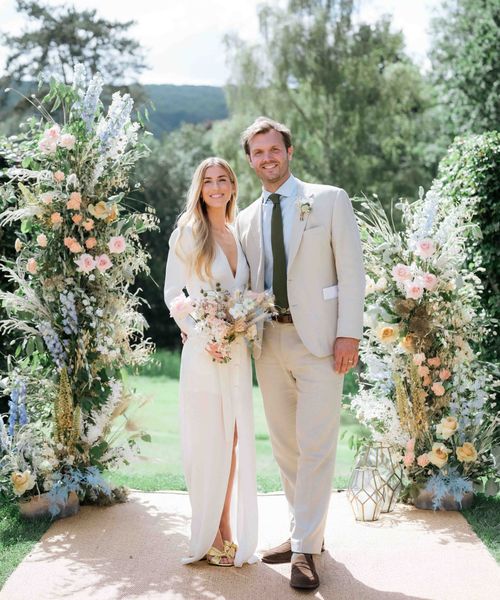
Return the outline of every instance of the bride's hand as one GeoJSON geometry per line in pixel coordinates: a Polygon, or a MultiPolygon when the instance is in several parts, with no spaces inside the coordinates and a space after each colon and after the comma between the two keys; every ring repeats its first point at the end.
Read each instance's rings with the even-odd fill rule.
{"type": "Polygon", "coordinates": [[[205,349],[217,362],[221,362],[223,360],[223,356],[219,350],[219,346],[215,343],[208,343],[205,348],[205,349]]]}

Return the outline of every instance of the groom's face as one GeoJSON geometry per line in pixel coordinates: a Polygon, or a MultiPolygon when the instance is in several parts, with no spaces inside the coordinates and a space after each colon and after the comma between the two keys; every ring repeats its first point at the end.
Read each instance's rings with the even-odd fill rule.
{"type": "Polygon", "coordinates": [[[283,137],[278,131],[271,129],[270,131],[254,135],[249,142],[249,153],[248,158],[250,165],[254,170],[266,189],[273,191],[277,189],[283,182],[287,180],[290,174],[290,170],[289,163],[292,157],[293,151],[293,147],[286,149],[283,137]]]}

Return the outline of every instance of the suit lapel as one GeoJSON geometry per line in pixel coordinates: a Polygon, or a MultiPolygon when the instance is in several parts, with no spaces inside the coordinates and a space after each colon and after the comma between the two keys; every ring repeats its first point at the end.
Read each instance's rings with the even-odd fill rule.
{"type": "Polygon", "coordinates": [[[302,236],[307,223],[308,215],[304,215],[303,219],[300,218],[301,213],[300,206],[302,200],[308,200],[312,203],[313,194],[307,194],[303,182],[297,180],[298,183],[297,198],[291,232],[290,239],[288,262],[287,271],[289,273],[294,260],[301,242],[302,236]]]}
{"type": "Polygon", "coordinates": [[[260,197],[255,203],[256,207],[250,223],[250,234],[252,237],[252,245],[256,250],[255,262],[257,268],[255,281],[258,290],[264,290],[264,250],[262,226],[262,201],[260,197]]]}

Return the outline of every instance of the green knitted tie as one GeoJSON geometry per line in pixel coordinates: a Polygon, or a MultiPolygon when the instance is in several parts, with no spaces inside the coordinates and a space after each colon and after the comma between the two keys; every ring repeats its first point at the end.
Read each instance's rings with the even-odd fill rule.
{"type": "Polygon", "coordinates": [[[287,310],[289,306],[287,291],[287,271],[283,229],[282,215],[280,203],[280,195],[274,193],[269,196],[269,200],[273,201],[273,210],[271,224],[271,241],[273,257],[273,290],[276,306],[282,310],[287,310]]]}

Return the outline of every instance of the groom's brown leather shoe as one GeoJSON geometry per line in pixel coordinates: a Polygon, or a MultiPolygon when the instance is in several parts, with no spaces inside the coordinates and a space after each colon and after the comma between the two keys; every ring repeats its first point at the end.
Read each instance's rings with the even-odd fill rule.
{"type": "Polygon", "coordinates": [[[299,589],[314,589],[318,587],[320,583],[313,559],[313,554],[298,554],[291,560],[291,571],[290,586],[299,589]]]}
{"type": "MultiPolygon", "coordinates": [[[[269,564],[277,564],[290,563],[292,557],[291,540],[289,539],[278,546],[264,552],[261,558],[262,562],[269,564]]],[[[321,552],[324,552],[324,540],[323,542],[321,552]]]]}

